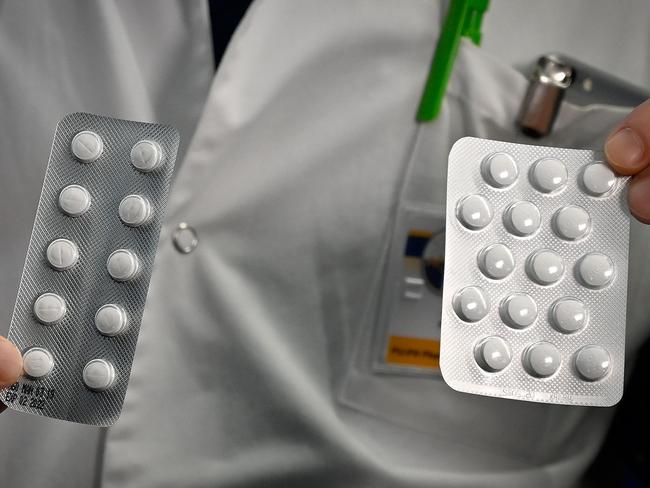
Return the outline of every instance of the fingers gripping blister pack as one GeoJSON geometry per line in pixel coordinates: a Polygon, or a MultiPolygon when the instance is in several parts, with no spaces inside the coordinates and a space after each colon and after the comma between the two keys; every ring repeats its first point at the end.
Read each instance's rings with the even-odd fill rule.
{"type": "Polygon", "coordinates": [[[456,143],[449,154],[445,267],[441,340],[441,370],[445,381],[454,389],[470,393],[549,403],[600,406],[611,406],[621,399],[623,387],[629,227],[629,215],[625,198],[625,178],[615,176],[599,152],[524,145],[465,137],[456,143]]]}
{"type": "Polygon", "coordinates": [[[77,113],[66,116],[57,126],[8,337],[23,352],[24,374],[18,382],[0,393],[0,400],[15,410],[81,423],[103,426],[112,425],[119,416],[125,396],[179,142],[178,132],[172,127],[77,113]]]}

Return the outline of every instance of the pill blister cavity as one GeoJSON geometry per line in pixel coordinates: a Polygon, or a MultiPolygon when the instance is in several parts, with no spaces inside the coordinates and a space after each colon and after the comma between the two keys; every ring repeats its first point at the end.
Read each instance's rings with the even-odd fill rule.
{"type": "Polygon", "coordinates": [[[600,253],[591,253],[584,256],[578,261],[577,272],[579,280],[586,286],[593,289],[600,289],[609,285],[614,277],[614,264],[608,256],[600,253]]]}
{"type": "Polygon", "coordinates": [[[489,300],[486,294],[481,288],[474,286],[469,286],[458,291],[453,298],[453,308],[461,320],[468,322],[477,322],[486,316],[489,310],[489,300]]]}
{"type": "Polygon", "coordinates": [[[159,145],[155,142],[148,140],[144,140],[136,143],[131,150],[131,161],[134,167],[140,171],[144,172],[148,172],[152,171],[158,167],[161,161],[162,155],[162,151],[159,145]]]}
{"type": "Polygon", "coordinates": [[[526,270],[530,278],[537,283],[541,285],[550,285],[560,280],[564,273],[564,263],[562,257],[557,253],[551,250],[539,250],[532,254],[527,261],[526,266],[526,270]]]}
{"type": "Polygon", "coordinates": [[[511,363],[511,351],[505,340],[500,337],[492,336],[484,339],[477,344],[474,351],[475,360],[482,369],[488,372],[499,372],[506,368],[511,363]]]}
{"type": "Polygon", "coordinates": [[[589,214],[584,208],[573,205],[569,205],[557,211],[554,217],[553,222],[554,229],[559,236],[563,239],[572,241],[584,238],[589,232],[591,228],[591,220],[589,214]]]}
{"type": "Polygon", "coordinates": [[[125,329],[127,322],[127,315],[125,310],[121,306],[114,304],[105,304],[96,311],[95,318],[95,326],[101,334],[111,337],[120,334],[125,329]]]}
{"type": "Polygon", "coordinates": [[[531,296],[525,293],[514,293],[506,298],[502,303],[500,307],[500,313],[503,320],[508,326],[517,329],[522,329],[531,325],[536,319],[538,314],[537,305],[531,296]]]}
{"type": "Polygon", "coordinates": [[[69,216],[76,217],[83,215],[90,207],[91,203],[91,197],[88,191],[80,185],[69,185],[61,190],[58,201],[60,209],[69,216]]]}
{"type": "Polygon", "coordinates": [[[47,259],[50,265],[56,270],[63,271],[71,268],[79,261],[79,253],[77,245],[73,242],[67,239],[60,238],[53,241],[49,244],[46,253],[47,259]]]}
{"type": "Polygon", "coordinates": [[[551,323],[556,330],[566,334],[571,334],[580,331],[587,325],[589,317],[588,312],[583,302],[574,298],[563,298],[554,303],[551,308],[550,315],[551,323]]]}
{"type": "Polygon", "coordinates": [[[131,280],[137,276],[139,269],[139,262],[137,256],[132,251],[125,249],[119,249],[110,254],[107,263],[107,269],[110,276],[115,280],[121,282],[131,280]]]}
{"type": "Polygon", "coordinates": [[[531,175],[531,182],[538,190],[544,193],[550,193],[557,192],[566,186],[568,175],[566,167],[564,163],[558,159],[552,158],[545,158],[536,162],[532,168],[531,175]]]}
{"type": "Polygon", "coordinates": [[[71,145],[71,149],[74,156],[81,162],[88,163],[96,161],[101,155],[103,151],[103,141],[99,135],[91,131],[83,131],[76,134],[73,139],[71,145]]]}
{"type": "Polygon", "coordinates": [[[93,359],[86,364],[83,370],[82,375],[84,383],[91,390],[100,392],[109,389],[115,380],[115,371],[113,365],[107,361],[102,359],[93,359]]]}
{"type": "Polygon", "coordinates": [[[43,293],[35,301],[33,307],[34,314],[38,321],[46,325],[54,324],[62,320],[66,313],[66,302],[62,297],[54,293],[43,293]]]}
{"type": "Polygon", "coordinates": [[[614,189],[616,182],[616,175],[607,164],[601,162],[587,165],[582,174],[582,184],[587,193],[593,196],[604,196],[614,189]]]}
{"type": "Polygon", "coordinates": [[[461,223],[467,228],[473,230],[479,230],[487,226],[492,221],[493,211],[491,205],[482,195],[468,195],[459,202],[457,208],[457,216],[461,223]]]}
{"type": "Polygon", "coordinates": [[[482,162],[482,175],[488,184],[496,188],[504,188],[510,186],[517,180],[518,174],[518,170],[517,165],[512,156],[506,153],[500,152],[489,156],[482,162]]]}
{"type": "Polygon", "coordinates": [[[148,199],[140,195],[127,195],[121,202],[118,210],[119,216],[123,223],[132,227],[137,227],[146,223],[151,218],[151,206],[148,199]]]}
{"type": "Polygon", "coordinates": [[[561,356],[559,351],[555,345],[547,342],[539,342],[528,347],[524,353],[524,366],[528,373],[535,377],[544,378],[552,376],[559,369],[561,362],[561,356]]]}
{"type": "Polygon", "coordinates": [[[508,247],[503,244],[494,244],[483,249],[479,254],[479,266],[484,275],[493,279],[503,279],[510,275],[514,269],[515,265],[515,261],[512,253],[508,247]]]}
{"type": "Polygon", "coordinates": [[[609,372],[611,368],[611,359],[607,350],[601,346],[595,345],[588,345],[579,350],[575,358],[575,368],[581,378],[587,381],[597,381],[603,379],[609,372]]]}
{"type": "Polygon", "coordinates": [[[54,360],[50,352],[43,348],[39,347],[32,347],[23,353],[23,368],[25,375],[33,379],[39,379],[48,375],[52,370],[54,366],[54,360]]]}
{"type": "Polygon", "coordinates": [[[541,218],[539,210],[533,203],[526,201],[520,201],[512,204],[507,208],[504,214],[504,224],[508,231],[513,234],[522,237],[533,235],[539,229],[541,222],[541,218]]]}

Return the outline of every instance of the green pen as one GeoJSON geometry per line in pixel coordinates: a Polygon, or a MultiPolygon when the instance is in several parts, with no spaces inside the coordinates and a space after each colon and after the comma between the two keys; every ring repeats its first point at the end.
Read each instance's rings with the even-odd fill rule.
{"type": "Polygon", "coordinates": [[[437,44],[429,75],[416,117],[418,122],[426,122],[435,119],[439,114],[457,53],[461,37],[468,37],[478,46],[481,41],[481,27],[483,16],[489,5],[489,0],[452,0],[447,15],[445,22],[437,44]]]}

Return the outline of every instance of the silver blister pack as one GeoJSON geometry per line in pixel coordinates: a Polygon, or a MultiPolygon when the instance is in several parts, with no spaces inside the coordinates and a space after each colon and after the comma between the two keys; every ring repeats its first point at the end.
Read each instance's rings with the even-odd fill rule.
{"type": "Polygon", "coordinates": [[[178,131],[168,126],[122,120],[77,112],[63,118],[57,126],[8,336],[23,353],[24,374],[17,383],[1,391],[0,398],[9,407],[24,412],[91,425],[108,426],[118,419],[125,396],[179,143],[178,131]]]}
{"type": "Polygon", "coordinates": [[[547,403],[599,406],[611,406],[619,401],[623,392],[629,231],[630,219],[626,201],[626,177],[615,176],[598,151],[523,145],[465,137],[456,142],[449,155],[446,220],[446,242],[441,340],[441,370],[445,381],[456,390],[476,394],[547,403]]]}

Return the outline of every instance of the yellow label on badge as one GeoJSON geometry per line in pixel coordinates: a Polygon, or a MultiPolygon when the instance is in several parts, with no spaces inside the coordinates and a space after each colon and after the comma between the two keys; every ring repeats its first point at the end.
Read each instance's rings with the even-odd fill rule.
{"type": "Polygon", "coordinates": [[[439,369],[440,341],[438,340],[416,338],[412,337],[390,336],[387,349],[386,360],[387,364],[415,366],[424,368],[439,369]]]}

